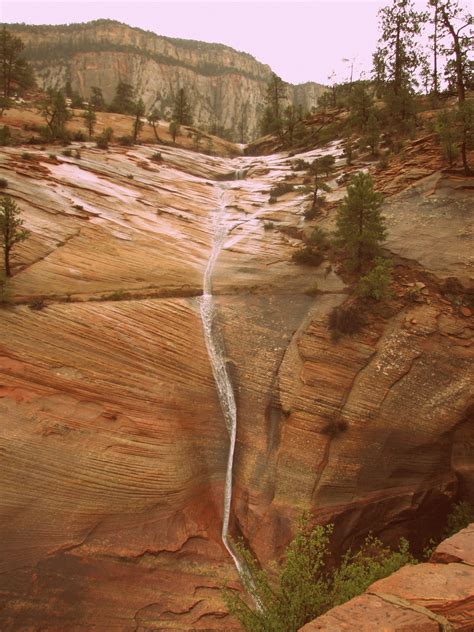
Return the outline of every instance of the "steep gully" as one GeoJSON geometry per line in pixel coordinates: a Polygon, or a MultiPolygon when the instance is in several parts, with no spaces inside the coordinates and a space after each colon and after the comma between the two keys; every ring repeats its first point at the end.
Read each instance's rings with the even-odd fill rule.
{"type": "MultiPolygon", "coordinates": [[[[214,227],[214,237],[210,256],[204,274],[203,293],[200,299],[200,310],[206,346],[209,356],[220,403],[229,437],[229,445],[225,479],[222,530],[222,540],[234,563],[240,577],[248,576],[248,571],[236,553],[229,539],[229,527],[232,492],[233,467],[237,428],[237,408],[232,384],[227,369],[225,357],[225,347],[222,335],[217,322],[216,308],[212,292],[212,275],[216,261],[228,235],[236,225],[229,224],[226,212],[227,206],[226,199],[227,189],[223,183],[219,207],[215,208],[213,221],[214,227]]],[[[243,171],[239,170],[235,172],[235,180],[242,179],[243,171]]]]}

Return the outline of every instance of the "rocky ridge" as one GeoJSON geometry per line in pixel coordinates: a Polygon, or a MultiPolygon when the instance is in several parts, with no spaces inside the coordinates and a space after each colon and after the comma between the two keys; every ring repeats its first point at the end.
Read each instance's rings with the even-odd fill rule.
{"type": "MultiPolygon", "coordinates": [[[[91,85],[102,89],[106,101],[112,101],[118,81],[130,82],[143,99],[148,110],[156,107],[164,114],[170,112],[179,88],[185,87],[192,103],[195,124],[202,129],[216,128],[229,131],[236,142],[246,142],[256,136],[267,82],[272,70],[246,53],[242,53],[224,45],[169,38],[110,20],[97,20],[89,23],[58,26],[30,26],[22,24],[6,25],[26,43],[26,55],[30,59],[42,88],[63,88],[68,80],[72,88],[85,98],[89,97],[91,85]]],[[[310,111],[324,90],[322,85],[311,82],[288,87],[288,99],[310,111]]]]}

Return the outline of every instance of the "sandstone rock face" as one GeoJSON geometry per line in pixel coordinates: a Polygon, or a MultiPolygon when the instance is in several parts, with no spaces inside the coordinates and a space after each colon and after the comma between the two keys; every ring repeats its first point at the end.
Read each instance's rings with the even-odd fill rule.
{"type": "Polygon", "coordinates": [[[29,149],[30,159],[25,161],[20,148],[5,148],[0,157],[0,173],[23,213],[31,236],[17,248],[10,303],[0,309],[2,336],[0,343],[0,500],[2,555],[0,629],[5,630],[165,630],[237,630],[239,625],[228,617],[219,590],[224,583],[237,587],[237,574],[220,540],[228,440],[201,328],[199,297],[214,235],[216,210],[225,207],[228,234],[216,264],[213,285],[237,400],[238,418],[231,533],[244,535],[262,562],[278,556],[290,538],[295,521],[308,508],[319,518],[335,520],[338,542],[346,544],[371,530],[388,537],[417,532],[426,520],[434,519],[460,485],[470,486],[473,463],[463,435],[470,386],[471,352],[465,316],[430,287],[429,297],[369,322],[358,335],[333,342],[327,328],[327,314],[345,298],[343,281],[326,263],[315,269],[295,265],[290,258],[307,227],[303,221],[304,195],[298,190],[269,205],[269,188],[292,171],[287,155],[227,160],[163,146],[159,165],[151,159],[156,147],[114,148],[105,153],[86,143],[79,158],[48,156],[50,150],[29,149]],[[238,169],[247,173],[246,179],[232,179],[238,169]]]}
{"type": "Polygon", "coordinates": [[[404,567],[389,577],[374,583],[365,593],[334,609],[301,628],[301,632],[342,632],[356,629],[362,631],[383,630],[397,632],[426,632],[440,630],[470,632],[474,627],[474,569],[472,552],[474,551],[474,524],[439,544],[429,563],[404,567]]]}
{"type": "MultiPolygon", "coordinates": [[[[99,20],[83,25],[72,25],[59,27],[15,25],[11,26],[27,45],[26,53],[31,59],[42,87],[62,88],[69,79],[73,88],[85,98],[89,97],[91,85],[102,88],[105,100],[112,101],[118,81],[126,81],[134,86],[150,111],[155,106],[165,114],[170,111],[179,88],[185,87],[192,102],[194,121],[198,127],[228,130],[235,141],[245,142],[256,136],[266,85],[272,70],[246,53],[241,53],[222,45],[167,38],[110,20],[99,20]]],[[[291,102],[301,104],[309,111],[325,88],[319,84],[309,82],[298,86],[288,85],[288,97],[291,102]]]]}

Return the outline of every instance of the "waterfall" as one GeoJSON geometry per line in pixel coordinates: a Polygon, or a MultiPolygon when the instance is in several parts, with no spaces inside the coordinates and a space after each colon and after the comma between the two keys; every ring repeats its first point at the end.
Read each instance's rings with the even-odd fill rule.
{"type": "Polygon", "coordinates": [[[215,303],[212,293],[212,275],[217,258],[221,250],[228,232],[225,213],[226,205],[223,196],[219,208],[215,210],[214,221],[214,237],[211,252],[204,275],[203,294],[200,300],[200,309],[204,335],[220,403],[229,436],[229,445],[224,492],[224,503],[222,533],[222,540],[234,563],[240,576],[244,576],[245,570],[230,545],[228,533],[232,492],[233,465],[236,437],[237,413],[234,393],[225,362],[225,353],[223,339],[217,323],[215,303]]]}

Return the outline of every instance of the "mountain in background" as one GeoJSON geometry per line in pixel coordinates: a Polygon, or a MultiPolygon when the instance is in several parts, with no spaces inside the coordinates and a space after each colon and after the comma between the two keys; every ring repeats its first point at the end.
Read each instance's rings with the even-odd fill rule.
{"type": "MultiPolygon", "coordinates": [[[[258,122],[264,107],[264,98],[267,82],[272,72],[270,67],[259,62],[249,54],[237,51],[225,45],[165,37],[111,20],[98,20],[87,23],[55,26],[43,25],[10,24],[5,26],[24,40],[26,56],[34,68],[40,88],[62,88],[69,80],[73,89],[87,100],[92,85],[102,89],[106,101],[112,101],[118,81],[123,81],[132,84],[143,99],[148,111],[156,107],[166,116],[171,110],[177,91],[182,87],[186,88],[191,101],[195,125],[224,135],[237,142],[247,142],[258,134],[258,122]]],[[[310,111],[326,88],[318,83],[308,82],[300,85],[288,85],[288,97],[292,103],[301,105],[310,111]]]]}

